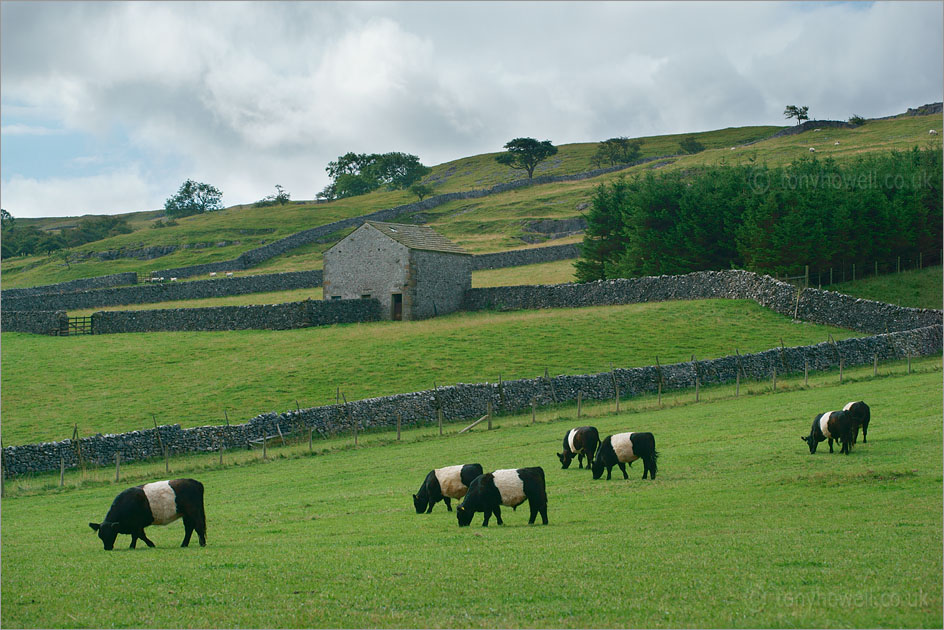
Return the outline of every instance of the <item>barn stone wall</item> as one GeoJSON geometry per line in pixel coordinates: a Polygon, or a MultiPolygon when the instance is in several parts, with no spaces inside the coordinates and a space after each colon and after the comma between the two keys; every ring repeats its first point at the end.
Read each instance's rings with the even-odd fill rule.
{"type": "Polygon", "coordinates": [[[409,319],[410,302],[407,287],[409,279],[410,249],[398,242],[389,238],[370,226],[362,226],[345,239],[326,251],[324,257],[325,276],[323,290],[323,300],[344,299],[353,299],[368,295],[379,300],[383,319],[391,319],[391,293],[401,293],[404,298],[403,309],[404,319],[409,319]]]}
{"type": "Polygon", "coordinates": [[[48,335],[67,326],[68,318],[65,311],[12,311],[4,309],[0,313],[0,329],[4,332],[22,332],[48,335]]]}
{"type": "Polygon", "coordinates": [[[459,310],[461,306],[465,292],[471,289],[471,255],[419,250],[411,250],[411,285],[412,301],[409,319],[414,320],[430,318],[459,310]]]}
{"type": "Polygon", "coordinates": [[[777,348],[758,353],[667,365],[620,369],[597,374],[514,380],[497,383],[461,384],[425,391],[354,401],[344,405],[332,405],[258,415],[244,424],[181,429],[179,424],[121,434],[97,435],[74,442],[70,440],[3,448],[3,468],[6,477],[59,469],[61,457],[68,468],[77,466],[77,447],[85,460],[105,465],[113,464],[117,451],[125,462],[160,456],[158,434],[171,453],[213,451],[219,448],[247,448],[250,440],[310,428],[322,436],[353,429],[348,413],[361,429],[395,426],[397,413],[405,425],[426,425],[434,423],[440,405],[445,419],[469,421],[485,415],[489,401],[498,413],[523,412],[530,408],[532,398],[540,405],[575,402],[579,391],[584,400],[611,400],[617,390],[622,398],[657,392],[661,374],[663,391],[694,387],[696,377],[701,385],[733,382],[739,371],[742,379],[768,379],[775,367],[779,374],[802,372],[805,366],[814,371],[837,367],[841,358],[846,366],[870,364],[874,359],[893,360],[908,356],[940,355],[944,338],[941,324],[912,330],[792,348],[777,348]]]}
{"type": "Polygon", "coordinates": [[[105,311],[92,314],[92,326],[96,334],[168,331],[214,331],[256,329],[291,329],[345,323],[373,321],[380,319],[380,303],[373,299],[329,301],[311,300],[283,304],[132,311],[105,311]]]}

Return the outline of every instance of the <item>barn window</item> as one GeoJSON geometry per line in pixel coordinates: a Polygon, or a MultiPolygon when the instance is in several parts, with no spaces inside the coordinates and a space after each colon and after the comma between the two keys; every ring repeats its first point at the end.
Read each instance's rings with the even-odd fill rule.
{"type": "Polygon", "coordinates": [[[333,295],[335,296],[331,296],[331,300],[340,300],[341,298],[341,296],[339,295],[333,295]]]}

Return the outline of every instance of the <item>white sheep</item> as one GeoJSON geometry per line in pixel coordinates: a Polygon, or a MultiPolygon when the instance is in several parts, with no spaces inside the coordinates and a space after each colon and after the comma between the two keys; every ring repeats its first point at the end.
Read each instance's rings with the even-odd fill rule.
{"type": "Polygon", "coordinates": [[[177,277],[171,277],[170,280],[171,282],[175,282],[177,281],[177,277]]]}
{"type": "Polygon", "coordinates": [[[840,145],[840,143],[838,140],[834,142],[834,146],[836,146],[840,145]]]}
{"type": "Polygon", "coordinates": [[[229,277],[231,277],[235,274],[232,272],[226,272],[226,276],[229,277]]]}
{"type": "Polygon", "coordinates": [[[217,272],[210,272],[209,275],[211,277],[215,277],[217,274],[217,272]]]}
{"type": "Polygon", "coordinates": [[[815,148],[811,147],[810,146],[809,151],[810,153],[814,153],[816,152],[815,148]]]}
{"type": "Polygon", "coordinates": [[[929,135],[937,135],[937,131],[934,129],[930,129],[929,131],[929,135]]]}

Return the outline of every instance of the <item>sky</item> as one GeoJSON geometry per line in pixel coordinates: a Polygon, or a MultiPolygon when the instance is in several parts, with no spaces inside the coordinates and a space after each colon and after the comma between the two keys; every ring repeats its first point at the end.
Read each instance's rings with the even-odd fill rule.
{"type": "Polygon", "coordinates": [[[887,116],[942,99],[944,76],[944,4],[937,2],[822,3],[818,2],[520,2],[4,2],[0,2],[0,204],[15,217],[72,216],[160,209],[187,178],[217,186],[226,206],[260,200],[280,185],[296,199],[311,199],[330,182],[324,167],[343,153],[414,153],[428,166],[497,150],[514,137],[531,137],[559,144],[717,129],[732,126],[793,124],[782,116],[786,104],[808,105],[811,119],[887,116]]]}

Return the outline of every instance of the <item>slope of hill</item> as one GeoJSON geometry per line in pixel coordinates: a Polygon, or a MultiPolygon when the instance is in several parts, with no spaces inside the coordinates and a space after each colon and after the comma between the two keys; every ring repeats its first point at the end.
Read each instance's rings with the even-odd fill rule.
{"type": "MultiPolygon", "coordinates": [[[[941,128],[939,114],[876,120],[854,129],[830,129],[774,138],[769,137],[783,127],[749,127],[642,138],[643,158],[679,153],[678,143],[684,137],[693,136],[707,148],[700,153],[673,157],[584,180],[537,185],[473,200],[453,201],[411,219],[425,222],[474,253],[482,253],[526,246],[525,240],[541,242],[551,235],[527,231],[529,223],[536,220],[577,218],[598,184],[616,177],[658,169],[675,170],[707,165],[753,161],[782,165],[807,154],[812,145],[818,154],[846,160],[862,152],[907,149],[928,144],[928,128],[941,128]]],[[[75,248],[68,264],[61,257],[35,256],[2,261],[4,287],[29,286],[123,271],[139,271],[229,260],[250,249],[312,227],[416,200],[406,191],[383,191],[328,203],[296,202],[277,207],[234,206],[218,212],[179,220],[176,226],[151,229],[158,214],[134,212],[136,231],[75,248]],[[104,261],[94,255],[97,251],[142,250],[160,246],[177,248],[172,253],[150,260],[122,257],[104,261]]],[[[427,179],[434,187],[435,194],[487,187],[523,177],[522,173],[496,164],[493,154],[483,154],[435,166],[427,179]]],[[[558,154],[538,167],[535,175],[565,175],[588,171],[597,143],[560,145],[558,154]]],[[[264,271],[285,271],[320,267],[321,252],[330,245],[314,244],[295,249],[258,267],[264,271]]],[[[63,223],[51,220],[44,220],[49,228],[63,223]]]]}

